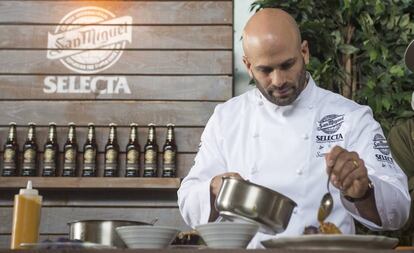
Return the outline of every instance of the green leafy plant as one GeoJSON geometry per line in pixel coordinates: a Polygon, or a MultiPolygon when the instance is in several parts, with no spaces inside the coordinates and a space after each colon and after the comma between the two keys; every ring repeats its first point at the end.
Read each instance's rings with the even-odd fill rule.
{"type": "Polygon", "coordinates": [[[381,124],[386,133],[398,119],[414,116],[410,105],[411,95],[413,91],[414,75],[405,67],[403,58],[405,50],[410,41],[414,39],[414,9],[412,0],[334,0],[330,1],[308,0],[263,0],[252,3],[251,11],[257,11],[263,8],[274,7],[284,9],[294,17],[299,24],[303,38],[309,42],[311,58],[308,68],[316,81],[320,86],[341,94],[362,104],[369,105],[373,110],[374,116],[381,124]]]}

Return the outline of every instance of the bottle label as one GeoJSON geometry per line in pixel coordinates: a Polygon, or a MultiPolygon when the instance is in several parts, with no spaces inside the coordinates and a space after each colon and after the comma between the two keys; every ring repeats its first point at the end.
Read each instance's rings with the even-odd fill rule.
{"type": "Polygon", "coordinates": [[[64,157],[64,162],[67,163],[75,163],[76,157],[76,152],[75,148],[69,148],[65,150],[64,157]]]}
{"type": "Polygon", "coordinates": [[[4,163],[14,163],[16,154],[16,151],[14,149],[10,148],[6,148],[4,151],[4,163]]]}
{"type": "Polygon", "coordinates": [[[3,170],[2,172],[2,176],[16,176],[17,172],[16,168],[16,164],[13,162],[4,162],[3,170]]]}
{"type": "Polygon", "coordinates": [[[47,148],[44,153],[44,163],[54,163],[56,156],[56,150],[55,150],[51,148],[47,148]]]}
{"type": "Polygon", "coordinates": [[[108,163],[117,163],[118,157],[118,152],[114,149],[110,149],[106,151],[105,162],[108,163]]]}
{"type": "Polygon", "coordinates": [[[144,166],[144,172],[143,176],[146,177],[155,177],[156,175],[156,164],[154,163],[145,163],[144,166]]]}
{"type": "Polygon", "coordinates": [[[36,176],[35,163],[25,163],[24,165],[23,163],[23,167],[21,175],[24,176],[36,176]]]}
{"type": "Polygon", "coordinates": [[[171,164],[175,163],[175,161],[176,153],[174,151],[170,150],[166,150],[164,153],[163,160],[165,165],[166,164],[171,164]]]}
{"type": "Polygon", "coordinates": [[[82,173],[82,176],[85,177],[92,177],[96,176],[96,168],[94,163],[85,163],[84,166],[82,173]]]}
{"type": "Polygon", "coordinates": [[[137,164],[127,164],[126,169],[125,176],[128,177],[135,177],[139,176],[139,168],[137,164]]]}
{"type": "Polygon", "coordinates": [[[138,151],[134,149],[130,149],[127,153],[127,164],[137,164],[139,161],[139,153],[138,151]]]}
{"type": "Polygon", "coordinates": [[[23,162],[26,163],[32,163],[34,164],[36,153],[37,152],[33,149],[31,148],[24,150],[23,158],[23,162]]]}
{"type": "Polygon", "coordinates": [[[56,167],[54,163],[44,163],[44,167],[42,175],[45,176],[56,176],[56,167]]]}
{"type": "Polygon", "coordinates": [[[75,175],[76,167],[76,163],[70,163],[72,162],[67,163],[65,162],[63,167],[63,171],[62,176],[66,176],[71,177],[77,176],[75,175]]]}
{"type": "Polygon", "coordinates": [[[86,151],[85,149],[84,156],[84,163],[86,164],[90,164],[95,163],[96,157],[96,151],[92,149],[87,149],[86,151]]]}
{"type": "Polygon", "coordinates": [[[174,164],[164,164],[163,170],[162,177],[175,177],[176,172],[176,168],[174,164]]]}
{"type": "Polygon", "coordinates": [[[153,163],[155,163],[156,157],[156,152],[154,150],[150,149],[149,149],[145,151],[144,159],[146,164],[153,163]]]}
{"type": "Polygon", "coordinates": [[[110,163],[112,164],[105,164],[104,172],[104,176],[107,177],[116,177],[117,175],[117,164],[110,163]]]}

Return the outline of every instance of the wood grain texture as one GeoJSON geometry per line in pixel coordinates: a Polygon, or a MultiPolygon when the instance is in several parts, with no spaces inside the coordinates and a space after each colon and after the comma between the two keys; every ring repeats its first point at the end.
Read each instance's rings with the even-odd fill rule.
{"type": "Polygon", "coordinates": [[[4,101],[0,103],[0,125],[7,125],[11,122],[15,122],[19,125],[25,125],[29,122],[33,121],[39,125],[46,125],[50,122],[54,122],[60,125],[66,125],[70,122],[76,122],[76,124],[86,126],[89,122],[93,122],[97,125],[102,125],[106,126],[112,122],[120,124],[128,124],[132,122],[136,122],[140,125],[146,125],[151,122],[161,126],[171,122],[177,126],[204,126],[218,103],[214,102],[175,102],[149,101],[145,102],[133,101],[99,101],[95,102],[89,101],[20,101],[16,102],[12,101],[4,101]]]}
{"type": "MultiPolygon", "coordinates": [[[[102,190],[83,190],[79,191],[76,189],[60,189],[59,191],[51,189],[43,189],[39,192],[43,197],[42,207],[47,207],[117,207],[124,207],[169,208],[177,208],[177,194],[175,190],[163,189],[140,189],[138,188],[134,189],[111,189],[102,194],[102,190]]],[[[9,190],[1,189],[0,207],[13,207],[14,194],[18,194],[18,189],[9,190]]]]}
{"type": "MultiPolygon", "coordinates": [[[[188,227],[183,220],[179,211],[178,208],[143,208],[129,207],[107,208],[100,208],[98,213],[96,208],[92,207],[44,207],[42,210],[42,215],[40,229],[40,233],[56,234],[60,234],[69,232],[68,222],[79,220],[96,219],[107,219],[130,220],[149,222],[157,217],[158,219],[157,224],[161,226],[172,226],[182,230],[188,229],[188,227]]],[[[2,226],[0,226],[0,233],[11,233],[12,208],[4,207],[0,209],[0,220],[2,220],[2,226]]]]}
{"type": "MultiPolygon", "coordinates": [[[[114,74],[118,75],[131,74],[150,74],[154,75],[161,74],[194,74],[201,75],[212,74],[219,75],[232,75],[232,53],[229,51],[132,51],[124,51],[119,61],[111,67],[101,72],[100,75],[107,74],[114,74]]],[[[38,50],[2,50],[0,53],[0,74],[45,74],[71,74],[73,73],[57,61],[48,60],[46,57],[46,51],[38,50]]],[[[93,49],[90,53],[96,52],[93,49]]]]}
{"type": "Polygon", "coordinates": [[[112,12],[116,17],[125,16],[132,16],[134,24],[232,24],[232,1],[0,1],[0,23],[39,23],[58,24],[62,18],[72,11],[78,8],[88,6],[92,6],[104,8],[112,12]]]}
{"type": "MultiPolygon", "coordinates": [[[[232,49],[232,26],[132,26],[132,41],[126,45],[126,49],[130,50],[135,49],[228,49],[232,49]]],[[[56,26],[46,25],[0,25],[0,48],[37,49],[43,49],[48,47],[48,33],[54,33],[56,26]]]]}
{"type": "Polygon", "coordinates": [[[180,178],[118,178],[96,178],[74,177],[58,177],[54,178],[38,177],[0,177],[0,189],[13,189],[24,188],[24,187],[30,179],[37,189],[76,189],[80,191],[94,189],[106,190],[111,189],[166,189],[177,190],[180,185],[180,178]]]}
{"type": "MultiPolygon", "coordinates": [[[[171,74],[212,75],[232,75],[232,51],[124,51],[119,61],[109,68],[98,73],[101,75],[108,74],[124,75],[127,74],[144,74],[153,75],[162,74],[167,75],[171,74]]],[[[46,51],[42,50],[0,50],[0,74],[46,74],[50,75],[57,74],[74,74],[68,69],[58,60],[49,60],[46,56],[46,51]]],[[[93,50],[86,53],[93,53],[98,52],[97,50],[93,50]]],[[[99,50],[101,53],[106,50],[99,50]]]]}
{"type": "MultiPolygon", "coordinates": [[[[197,152],[200,139],[203,129],[202,127],[192,128],[175,128],[175,139],[179,152],[197,152]]],[[[121,152],[124,152],[129,139],[129,134],[130,130],[129,126],[117,126],[117,137],[121,152]]],[[[109,127],[100,127],[96,127],[97,144],[99,152],[103,152],[108,138],[109,131],[109,127]]],[[[43,151],[43,144],[47,141],[48,133],[48,127],[36,127],[36,137],[40,152],[43,151]]],[[[86,125],[81,127],[77,127],[76,136],[80,151],[83,151],[83,146],[86,141],[87,135],[87,129],[86,125]]],[[[62,152],[63,146],[67,138],[68,127],[62,126],[57,128],[57,142],[62,152]]],[[[21,150],[26,139],[27,133],[27,126],[19,126],[17,129],[17,142],[21,150]]],[[[166,126],[161,126],[156,128],[156,140],[161,149],[165,142],[166,138],[166,126]]],[[[145,125],[138,128],[138,135],[140,146],[142,151],[147,139],[147,128],[145,125]]],[[[0,150],[3,151],[3,146],[8,134],[8,127],[0,127],[0,150]]]]}
{"type": "Polygon", "coordinates": [[[131,92],[130,94],[102,94],[97,92],[85,93],[46,93],[42,90],[45,89],[44,80],[47,76],[39,75],[22,76],[16,75],[0,75],[0,83],[1,89],[0,96],[0,100],[45,100],[66,100],[71,99],[94,100],[101,100],[105,99],[120,100],[130,99],[139,100],[213,100],[224,101],[232,97],[232,76],[126,76],[131,92]]]}

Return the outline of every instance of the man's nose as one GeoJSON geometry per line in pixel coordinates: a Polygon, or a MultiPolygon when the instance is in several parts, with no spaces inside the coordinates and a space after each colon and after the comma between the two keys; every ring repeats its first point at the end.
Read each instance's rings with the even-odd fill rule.
{"type": "Polygon", "coordinates": [[[272,72],[271,77],[272,85],[276,86],[277,87],[281,87],[286,81],[286,77],[284,72],[276,69],[272,72]]]}

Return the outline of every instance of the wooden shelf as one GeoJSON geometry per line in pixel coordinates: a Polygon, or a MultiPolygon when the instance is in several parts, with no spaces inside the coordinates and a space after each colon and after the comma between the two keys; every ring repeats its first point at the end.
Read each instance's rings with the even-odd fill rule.
{"type": "Polygon", "coordinates": [[[118,178],[100,177],[89,178],[83,177],[0,177],[0,190],[9,189],[24,188],[26,185],[28,180],[32,180],[33,187],[37,189],[109,189],[107,188],[116,189],[169,189],[173,190],[179,188],[181,180],[180,178],[144,178],[138,177],[134,178],[116,177],[118,178]]]}

